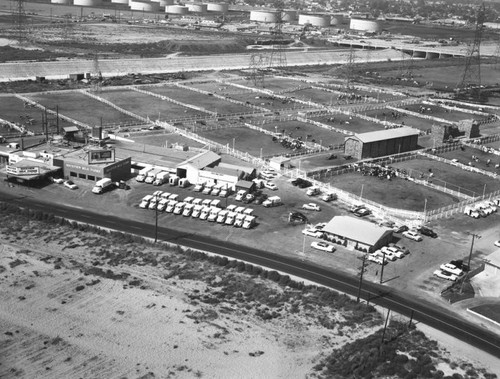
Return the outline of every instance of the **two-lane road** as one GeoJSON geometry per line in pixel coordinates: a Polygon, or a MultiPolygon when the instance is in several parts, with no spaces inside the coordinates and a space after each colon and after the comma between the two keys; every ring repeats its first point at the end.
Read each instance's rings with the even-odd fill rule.
{"type": "MultiPolygon", "coordinates": [[[[341,271],[322,267],[312,263],[278,255],[270,252],[236,244],[210,237],[163,227],[158,227],[158,239],[187,247],[206,251],[245,261],[309,280],[345,293],[356,296],[358,292],[359,279],[341,271]]],[[[364,281],[361,295],[363,299],[390,309],[403,315],[410,316],[412,312],[414,319],[447,333],[500,358],[500,336],[471,323],[454,314],[449,310],[420,298],[411,298],[406,294],[395,289],[364,281]]],[[[0,200],[74,220],[151,238],[155,238],[155,230],[154,226],[133,220],[120,218],[113,216],[104,216],[90,209],[78,209],[59,204],[48,203],[31,197],[18,196],[0,192],[0,200]]]]}

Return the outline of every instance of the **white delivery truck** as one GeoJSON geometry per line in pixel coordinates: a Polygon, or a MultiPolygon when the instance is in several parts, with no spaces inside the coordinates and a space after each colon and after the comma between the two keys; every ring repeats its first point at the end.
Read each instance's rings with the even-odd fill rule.
{"type": "Polygon", "coordinates": [[[219,197],[225,198],[229,196],[231,192],[231,190],[229,188],[225,187],[223,187],[220,192],[219,195],[219,197]]]}
{"type": "Polygon", "coordinates": [[[236,216],[233,226],[236,227],[242,227],[244,220],[246,216],[242,213],[237,213],[236,216]]]}
{"type": "Polygon", "coordinates": [[[225,224],[228,225],[233,225],[234,221],[235,221],[236,213],[231,211],[229,211],[226,217],[225,224]]]}
{"type": "Polygon", "coordinates": [[[113,181],[109,178],[103,178],[95,183],[94,188],[93,186],[92,192],[96,194],[101,194],[107,190],[111,190],[114,186],[114,185],[113,181]]]}
{"type": "Polygon", "coordinates": [[[243,190],[239,190],[236,195],[235,200],[238,201],[242,201],[245,196],[246,196],[247,192],[248,191],[243,190]]]}
{"type": "Polygon", "coordinates": [[[155,197],[152,195],[147,195],[143,197],[140,204],[139,205],[140,208],[144,209],[148,207],[149,206],[149,202],[155,197]]]}
{"type": "Polygon", "coordinates": [[[179,179],[178,185],[180,186],[178,187],[184,188],[188,187],[190,184],[187,178],[181,178],[183,179],[179,179]]]}
{"type": "Polygon", "coordinates": [[[199,218],[199,219],[204,220],[206,220],[208,217],[211,210],[211,208],[206,206],[201,210],[201,212],[199,218]]]}
{"type": "Polygon", "coordinates": [[[211,193],[212,189],[214,186],[214,184],[206,183],[205,184],[205,185],[202,191],[203,194],[208,195],[211,193]]]}
{"type": "Polygon", "coordinates": [[[144,182],[148,173],[149,172],[154,168],[151,166],[147,166],[139,171],[138,175],[136,177],[136,181],[139,182],[144,182]]]}
{"type": "Polygon", "coordinates": [[[242,206],[241,207],[237,207],[235,210],[235,212],[239,214],[243,214],[243,212],[244,212],[246,208],[242,206]]]}
{"type": "Polygon", "coordinates": [[[230,211],[225,210],[221,210],[218,214],[216,222],[222,224],[224,223],[229,212],[230,211]]]}
{"type": "Polygon", "coordinates": [[[185,217],[187,217],[191,216],[193,210],[195,206],[192,204],[185,203],[187,204],[184,207],[183,213],[181,214],[185,217]]]}
{"type": "Polygon", "coordinates": [[[167,182],[169,178],[170,174],[169,172],[165,171],[161,171],[161,172],[157,174],[155,180],[153,181],[153,185],[158,186],[159,186],[167,182]]]}
{"type": "Polygon", "coordinates": [[[176,175],[171,175],[169,178],[169,184],[170,186],[174,186],[178,185],[179,179],[180,178],[176,175]]]}
{"type": "Polygon", "coordinates": [[[183,202],[179,202],[175,205],[173,213],[177,215],[178,215],[182,214],[184,207],[186,204],[183,202]]]}
{"type": "Polygon", "coordinates": [[[215,199],[210,202],[210,206],[213,207],[221,208],[221,204],[220,206],[221,201],[217,199],[215,199]]]}
{"type": "Polygon", "coordinates": [[[155,182],[156,177],[161,171],[161,169],[153,169],[148,172],[144,181],[145,183],[149,184],[153,184],[154,180],[155,182]]]}
{"type": "Polygon", "coordinates": [[[198,218],[200,215],[203,208],[203,206],[199,204],[198,205],[194,205],[194,207],[191,215],[193,219],[194,218],[198,218]]]}
{"type": "Polygon", "coordinates": [[[212,207],[210,211],[210,213],[207,219],[207,221],[211,222],[215,222],[217,219],[219,212],[220,214],[221,209],[216,207],[212,207]]]}
{"type": "Polygon", "coordinates": [[[271,196],[262,203],[263,206],[266,207],[273,207],[278,206],[282,204],[280,197],[276,196],[271,196]]]}
{"type": "Polygon", "coordinates": [[[246,215],[243,224],[243,228],[245,229],[249,229],[253,227],[255,224],[256,217],[254,216],[250,216],[246,215]]]}
{"type": "Polygon", "coordinates": [[[174,210],[175,206],[178,202],[175,200],[170,200],[165,209],[165,212],[170,213],[172,213],[174,210]]]}

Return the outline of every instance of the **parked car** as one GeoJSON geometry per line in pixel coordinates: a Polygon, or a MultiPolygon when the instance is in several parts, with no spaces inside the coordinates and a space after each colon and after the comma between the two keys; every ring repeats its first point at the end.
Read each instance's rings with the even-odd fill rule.
{"type": "Polygon", "coordinates": [[[243,200],[244,203],[246,204],[250,203],[255,200],[255,196],[252,194],[247,194],[243,200]]]}
{"type": "Polygon", "coordinates": [[[265,184],[264,182],[264,187],[268,189],[273,190],[273,191],[278,190],[278,189],[277,185],[271,182],[266,182],[265,184]]]}
{"type": "Polygon", "coordinates": [[[380,250],[384,251],[389,254],[399,259],[404,258],[405,255],[404,252],[394,247],[389,247],[385,246],[380,250]]]}
{"type": "Polygon", "coordinates": [[[393,232],[396,233],[402,233],[409,230],[409,228],[405,225],[401,225],[397,226],[397,225],[393,227],[393,232]]]}
{"type": "Polygon", "coordinates": [[[302,209],[310,210],[315,211],[321,211],[321,209],[317,204],[313,203],[302,204],[302,209]]]}
{"type": "Polygon", "coordinates": [[[310,181],[306,180],[302,180],[297,186],[300,188],[307,188],[312,186],[312,183],[310,181]]]}
{"type": "Polygon", "coordinates": [[[498,240],[494,242],[494,244],[495,246],[500,248],[500,240],[498,240]]]}
{"type": "Polygon", "coordinates": [[[332,253],[335,251],[335,247],[332,245],[326,242],[321,242],[315,241],[311,243],[311,247],[315,248],[315,249],[327,252],[332,253]]]}
{"type": "Polygon", "coordinates": [[[458,278],[457,276],[453,274],[448,272],[444,272],[440,270],[435,270],[433,274],[433,275],[438,277],[444,279],[452,281],[456,281],[458,278]]]}
{"type": "Polygon", "coordinates": [[[54,183],[58,184],[62,184],[64,183],[64,179],[60,178],[58,178],[50,177],[50,180],[54,183]]]}
{"type": "Polygon", "coordinates": [[[291,183],[293,186],[297,186],[304,181],[303,180],[302,178],[297,178],[292,180],[291,179],[291,183]]]}
{"type": "Polygon", "coordinates": [[[403,252],[406,255],[410,253],[409,249],[404,246],[393,243],[389,243],[389,247],[394,247],[399,250],[403,252]]]}
{"type": "Polygon", "coordinates": [[[463,271],[455,266],[449,263],[448,263],[440,265],[440,269],[443,271],[456,275],[457,277],[462,275],[463,273],[463,271]]]}
{"type": "Polygon", "coordinates": [[[411,231],[406,231],[402,233],[403,236],[409,239],[411,239],[418,242],[422,241],[422,237],[417,232],[411,231]]]}
{"type": "Polygon", "coordinates": [[[363,217],[369,215],[371,213],[368,209],[364,208],[360,208],[353,212],[355,216],[359,217],[363,217]]]}
{"type": "Polygon", "coordinates": [[[243,200],[247,193],[247,191],[243,190],[239,190],[236,195],[235,200],[238,201],[243,201],[243,200]]]}
{"type": "Polygon", "coordinates": [[[64,183],[64,186],[72,190],[74,190],[78,189],[78,187],[74,182],[70,180],[66,180],[64,183]]]}
{"type": "Polygon", "coordinates": [[[305,229],[301,232],[305,235],[317,238],[321,238],[322,237],[324,233],[315,229],[305,229]]]}
{"type": "Polygon", "coordinates": [[[463,262],[464,261],[460,259],[458,260],[454,260],[450,261],[450,264],[461,270],[465,272],[470,270],[468,269],[470,269],[468,265],[463,262]]]}
{"type": "Polygon", "coordinates": [[[367,258],[368,260],[381,265],[385,265],[389,262],[386,260],[384,261],[380,256],[372,254],[369,254],[367,258]]]}
{"type": "Polygon", "coordinates": [[[259,205],[263,203],[268,197],[268,195],[266,194],[262,194],[257,197],[256,198],[254,201],[255,204],[259,205]]]}
{"type": "Polygon", "coordinates": [[[418,229],[418,230],[420,233],[426,236],[428,236],[432,238],[437,238],[438,235],[431,229],[423,226],[418,229]]]}

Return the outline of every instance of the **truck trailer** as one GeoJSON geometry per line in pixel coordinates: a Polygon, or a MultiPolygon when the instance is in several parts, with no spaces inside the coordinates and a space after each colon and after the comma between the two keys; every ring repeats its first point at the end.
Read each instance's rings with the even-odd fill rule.
{"type": "Polygon", "coordinates": [[[96,194],[101,194],[106,191],[110,190],[114,188],[114,184],[112,180],[109,178],[103,178],[95,183],[94,188],[93,186],[92,192],[96,194]]]}

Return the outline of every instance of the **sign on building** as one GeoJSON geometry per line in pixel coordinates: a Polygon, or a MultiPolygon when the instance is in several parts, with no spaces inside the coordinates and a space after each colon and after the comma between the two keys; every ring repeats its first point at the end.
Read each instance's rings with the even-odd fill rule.
{"type": "Polygon", "coordinates": [[[88,153],[88,163],[91,164],[107,163],[114,162],[115,160],[115,150],[113,149],[102,149],[98,150],[90,150],[88,153]]]}

